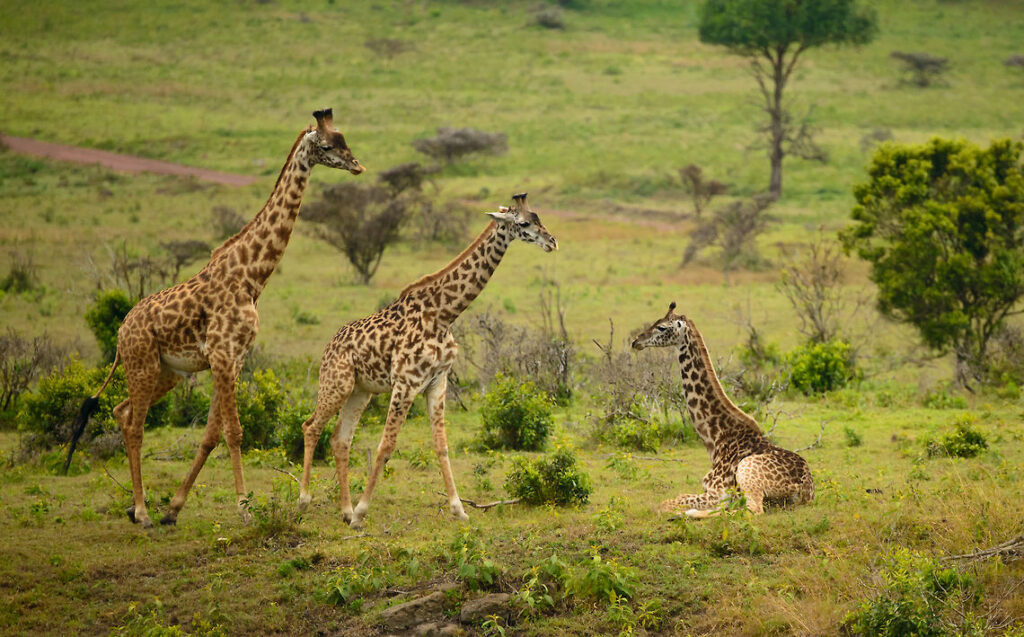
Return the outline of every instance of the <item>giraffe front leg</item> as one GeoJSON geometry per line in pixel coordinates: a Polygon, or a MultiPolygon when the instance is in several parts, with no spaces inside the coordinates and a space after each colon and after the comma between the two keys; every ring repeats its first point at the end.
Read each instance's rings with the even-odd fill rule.
{"type": "Polygon", "coordinates": [[[445,375],[440,375],[427,389],[425,395],[428,412],[430,416],[435,452],[438,459],[449,502],[450,510],[453,516],[464,521],[469,519],[458,495],[449,458],[444,418],[447,380],[445,375]]]}
{"type": "Polygon", "coordinates": [[[659,512],[666,513],[682,513],[684,512],[692,517],[691,512],[708,510],[712,509],[720,503],[721,499],[720,494],[706,492],[701,494],[685,494],[663,501],[659,507],[659,512]]]}
{"type": "Polygon", "coordinates": [[[393,388],[387,420],[374,462],[372,471],[368,479],[366,487],[357,505],[354,510],[350,524],[353,528],[361,528],[363,520],[366,514],[373,491],[384,467],[394,450],[398,433],[405,420],[415,394],[413,390],[406,386],[400,386],[396,384],[393,388]]]}
{"type": "Polygon", "coordinates": [[[211,397],[206,428],[195,458],[189,470],[175,494],[172,498],[167,511],[161,520],[161,524],[168,525],[176,524],[177,517],[183,507],[189,492],[209,455],[219,442],[222,428],[218,408],[218,397],[215,390],[211,397]]]}

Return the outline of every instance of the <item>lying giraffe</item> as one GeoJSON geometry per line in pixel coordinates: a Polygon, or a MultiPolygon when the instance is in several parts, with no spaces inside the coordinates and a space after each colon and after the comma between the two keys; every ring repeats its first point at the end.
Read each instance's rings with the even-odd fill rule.
{"type": "Polygon", "coordinates": [[[438,272],[424,277],[405,288],[391,304],[374,314],[343,326],[325,350],[320,369],[317,402],[313,413],[304,424],[304,463],[298,507],[304,511],[311,501],[309,486],[313,453],[327,420],[340,411],[338,423],[331,439],[340,490],[340,501],[344,520],[357,529],[361,525],[380,474],[395,448],[397,436],[415,396],[424,391],[437,455],[453,516],[468,520],[456,490],[448,455],[444,418],[447,376],[455,360],[458,348],[449,327],[482,291],[513,240],[534,244],[549,252],[557,249],[557,242],[526,203],[526,193],[514,196],[514,207],[486,213],[494,219],[468,248],[438,272]],[[391,397],[389,411],[372,470],[358,505],[352,509],[348,478],[349,453],[356,425],[372,395],[390,391],[391,397]]]}
{"type": "Polygon", "coordinates": [[[728,489],[738,487],[746,498],[747,508],[755,514],[762,514],[764,500],[788,503],[806,503],[813,499],[814,491],[812,476],[805,460],[797,454],[772,444],[764,435],[755,420],[740,409],[726,396],[712,365],[702,337],[691,319],[674,313],[676,305],[673,301],[666,315],[638,336],[632,343],[633,349],[676,346],[680,349],[678,358],[687,408],[696,431],[709,453],[713,467],[703,478],[704,494],[682,495],[662,503],[660,507],[661,512],[683,511],[689,517],[708,517],[726,499],[728,489]]]}
{"type": "Polygon", "coordinates": [[[265,206],[246,226],[214,251],[209,262],[199,273],[183,283],[144,298],[128,314],[118,332],[118,344],[114,364],[103,386],[84,403],[76,423],[65,467],[65,473],[79,436],[121,359],[124,363],[129,397],[113,409],[123,433],[133,485],[133,504],[126,512],[129,518],[147,528],[152,526],[145,503],[140,456],[145,418],[149,408],[187,375],[210,368],[214,381],[207,426],[195,460],[160,523],[174,524],[192,485],[223,431],[232,463],[236,493],[243,518],[249,517],[244,505],[247,492],[242,471],[240,447],[242,431],[237,412],[235,385],[244,358],[254,342],[259,326],[256,302],[282,256],[291,235],[312,167],[319,164],[360,175],[366,169],[355,159],[342,134],[333,127],[331,108],[313,113],[318,125],[303,130],[294,144],[265,206]]]}

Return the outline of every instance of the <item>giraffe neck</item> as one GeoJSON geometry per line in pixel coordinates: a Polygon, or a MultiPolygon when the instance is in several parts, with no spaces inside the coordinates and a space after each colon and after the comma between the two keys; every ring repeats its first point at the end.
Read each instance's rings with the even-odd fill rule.
{"type": "Polygon", "coordinates": [[[264,206],[248,224],[213,252],[209,268],[216,263],[226,271],[218,273],[221,278],[232,275],[242,280],[253,295],[254,299],[258,297],[281,259],[290,239],[313,165],[306,137],[308,131],[304,131],[296,141],[283,167],[273,190],[264,206]]]}
{"type": "Polygon", "coordinates": [[[678,359],[682,380],[683,391],[688,411],[697,433],[712,456],[719,443],[734,436],[754,432],[758,435],[763,435],[755,420],[734,404],[725,393],[712,364],[702,336],[693,323],[687,319],[690,338],[680,346],[678,359]]]}
{"type": "Polygon", "coordinates": [[[446,327],[456,320],[482,291],[502,259],[512,239],[512,233],[508,227],[492,221],[469,247],[442,269],[415,282],[402,291],[400,298],[414,294],[425,301],[425,306],[436,312],[435,321],[441,327],[446,327]]]}

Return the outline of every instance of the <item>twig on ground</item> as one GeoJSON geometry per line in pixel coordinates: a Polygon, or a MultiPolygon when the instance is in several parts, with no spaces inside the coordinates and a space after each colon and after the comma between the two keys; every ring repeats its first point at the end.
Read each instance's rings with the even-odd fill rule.
{"type": "Polygon", "coordinates": [[[343,541],[353,539],[364,537],[368,536],[369,534],[365,532],[357,534],[343,537],[339,539],[339,541],[343,541]]]}
{"type": "Polygon", "coordinates": [[[103,472],[108,477],[115,481],[113,482],[121,487],[121,491],[125,492],[126,494],[130,494],[131,490],[123,484],[119,482],[117,478],[112,475],[110,471],[106,470],[106,464],[104,461],[103,466],[103,472]]]}
{"type": "Polygon", "coordinates": [[[818,435],[815,441],[807,446],[792,450],[795,452],[799,452],[811,449],[818,447],[821,441],[822,436],[824,432],[825,428],[829,421],[827,420],[823,420],[818,435]]]}
{"type": "Polygon", "coordinates": [[[949,556],[941,558],[946,561],[963,559],[969,561],[975,561],[998,555],[1004,563],[1024,559],[1024,533],[1008,541],[986,549],[980,549],[971,553],[949,556]]]}
{"type": "MultiPolygon", "coordinates": [[[[462,503],[474,508],[484,510],[501,505],[508,505],[517,503],[521,501],[521,498],[515,498],[508,500],[502,500],[484,504],[479,504],[474,501],[463,498],[459,498],[462,503]]],[[[438,495],[446,496],[448,495],[442,492],[437,492],[438,495]]]]}

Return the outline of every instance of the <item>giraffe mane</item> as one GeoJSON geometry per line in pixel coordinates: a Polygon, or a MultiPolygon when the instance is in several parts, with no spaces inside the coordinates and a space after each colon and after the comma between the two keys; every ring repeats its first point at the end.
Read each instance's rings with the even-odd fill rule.
{"type": "MultiPolygon", "coordinates": [[[[218,247],[213,250],[211,254],[211,260],[215,259],[238,241],[242,237],[246,234],[257,219],[270,202],[269,198],[261,210],[244,226],[235,234],[227,239],[218,247]]],[[[280,173],[271,192],[271,198],[278,187],[298,147],[305,135],[314,130],[314,127],[309,126],[299,134],[286,160],[283,165],[280,173]]]]}
{"type": "Polygon", "coordinates": [[[740,422],[759,434],[763,434],[756,420],[733,403],[725,393],[712,363],[702,335],[690,318],[681,317],[687,324],[696,342],[699,355],[708,372],[712,391],[722,406],[740,422]]]}
{"type": "Polygon", "coordinates": [[[457,256],[444,267],[436,272],[424,276],[405,287],[399,294],[397,298],[402,298],[415,291],[428,286],[453,270],[473,251],[483,242],[488,238],[497,224],[493,219],[480,235],[467,247],[457,256]]]}

